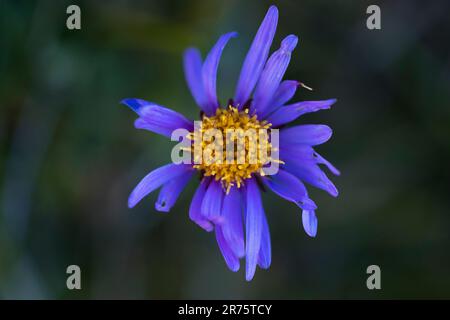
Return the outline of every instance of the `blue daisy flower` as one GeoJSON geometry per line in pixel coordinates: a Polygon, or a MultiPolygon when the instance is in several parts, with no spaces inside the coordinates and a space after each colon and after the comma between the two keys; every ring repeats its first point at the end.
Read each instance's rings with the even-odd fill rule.
{"type": "MultiPolygon", "coordinates": [[[[332,134],[332,129],[325,125],[299,125],[288,127],[286,125],[304,114],[330,108],[336,99],[288,103],[302,83],[292,80],[282,80],[298,41],[296,35],[289,35],[283,39],[278,50],[269,55],[278,20],[278,9],[272,5],[259,28],[242,66],[234,97],[225,106],[219,103],[216,91],[217,70],[222,52],[229,40],[238,34],[233,32],[222,35],[203,61],[198,49],[190,48],[184,52],[184,70],[187,84],[201,112],[200,129],[216,129],[224,133],[230,128],[279,130],[279,148],[272,147],[269,137],[264,142],[274,150],[278,149],[279,169],[276,174],[264,175],[265,162],[233,164],[224,162],[216,163],[170,163],[151,172],[140,181],[129,197],[128,205],[131,209],[142,199],[154,190],[161,188],[155,206],[156,210],[166,212],[170,210],[191,178],[199,171],[201,178],[200,183],[193,197],[189,210],[189,218],[206,231],[215,233],[218,245],[228,267],[233,271],[239,270],[241,257],[246,259],[246,280],[250,281],[253,277],[257,266],[266,270],[271,265],[271,245],[269,229],[261,198],[261,190],[266,188],[283,198],[296,204],[302,211],[302,224],[307,234],[312,237],[316,236],[317,230],[316,204],[309,197],[304,182],[324,190],[335,197],[339,194],[336,188],[319,166],[324,164],[334,175],[339,175],[339,171],[312,148],[329,140],[332,134]]],[[[193,139],[197,131],[193,121],[170,109],[144,100],[131,98],[121,101],[139,115],[135,123],[135,128],[148,130],[169,137],[175,130],[184,129],[193,139]]],[[[200,143],[201,151],[206,144],[200,143]]]]}

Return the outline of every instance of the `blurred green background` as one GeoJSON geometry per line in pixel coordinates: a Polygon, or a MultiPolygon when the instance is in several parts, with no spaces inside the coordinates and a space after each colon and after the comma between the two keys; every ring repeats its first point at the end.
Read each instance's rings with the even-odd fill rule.
{"type": "Polygon", "coordinates": [[[113,298],[254,298],[280,299],[341,298],[450,298],[450,54],[450,6],[448,1],[285,1],[224,1],[215,0],[173,1],[0,1],[0,298],[86,298],[90,299],[113,298]],[[212,234],[206,233],[188,219],[188,208],[197,180],[190,183],[169,215],[154,211],[155,192],[132,210],[127,209],[127,196],[144,174],[170,161],[171,142],[161,136],[133,128],[134,113],[118,102],[125,97],[138,97],[168,106],[194,119],[199,113],[183,79],[181,54],[186,46],[197,45],[205,54],[223,32],[235,30],[240,33],[225,50],[219,69],[218,92],[222,101],[231,96],[247,49],[269,5],[275,3],[281,12],[273,50],[284,36],[294,32],[300,39],[285,78],[300,80],[316,90],[299,90],[294,100],[339,99],[331,110],[303,116],[297,123],[326,123],[334,129],[333,139],[316,149],[343,171],[341,177],[332,178],[341,192],[337,200],[310,187],[312,197],[318,204],[319,229],[317,239],[308,238],[302,229],[299,208],[268,193],[263,196],[272,236],[273,258],[269,271],[258,270],[252,283],[245,282],[243,268],[236,274],[228,271],[212,234]],[[66,268],[73,263],[82,269],[82,291],[66,290],[66,268]],[[370,3],[381,6],[382,30],[371,31],[366,28],[366,8],[370,3]],[[82,30],[72,31],[66,29],[66,7],[78,3],[82,13],[82,30]],[[372,264],[380,265],[382,290],[369,291],[366,287],[366,267],[372,264]]]}

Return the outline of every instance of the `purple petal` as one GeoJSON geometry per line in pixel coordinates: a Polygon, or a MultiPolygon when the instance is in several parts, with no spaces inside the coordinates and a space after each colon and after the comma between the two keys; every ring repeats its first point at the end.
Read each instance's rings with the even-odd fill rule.
{"type": "Polygon", "coordinates": [[[285,170],[293,174],[303,181],[308,183],[316,187],[326,191],[332,196],[337,197],[338,193],[338,190],[325,174],[318,166],[315,161],[300,161],[302,162],[295,161],[291,161],[286,158],[282,159],[287,163],[283,166],[285,170]]]}
{"type": "Polygon", "coordinates": [[[248,100],[257,82],[268,56],[276,29],[278,20],[278,10],[275,6],[271,6],[268,11],[263,21],[260,26],[249,50],[242,66],[240,75],[236,89],[234,102],[241,106],[248,100]]]}
{"type": "Polygon", "coordinates": [[[291,53],[297,45],[298,39],[295,35],[289,35],[282,41],[280,49],[274,52],[269,59],[266,64],[256,87],[254,96],[254,100],[251,106],[251,111],[255,112],[259,115],[264,115],[269,104],[272,100],[275,92],[279,86],[290,61],[291,53]]]}
{"type": "Polygon", "coordinates": [[[280,130],[280,146],[290,147],[290,145],[303,144],[312,146],[317,145],[324,143],[329,140],[332,134],[332,129],[325,125],[301,125],[288,128],[280,130]]]}
{"type": "Polygon", "coordinates": [[[211,178],[203,178],[193,197],[190,207],[189,212],[189,218],[202,228],[208,232],[212,231],[214,227],[212,223],[206,219],[201,215],[201,205],[208,186],[210,182],[211,178]]]}
{"type": "Polygon", "coordinates": [[[206,99],[205,104],[205,112],[207,115],[211,115],[215,113],[215,111],[219,105],[216,90],[217,71],[221,55],[224,48],[228,41],[233,37],[237,36],[237,32],[231,32],[221,36],[217,42],[211,50],[206,58],[202,68],[202,76],[206,99]]]}
{"type": "Polygon", "coordinates": [[[278,127],[294,120],[304,114],[314,112],[325,109],[329,109],[336,101],[336,99],[329,99],[331,100],[315,101],[305,101],[281,107],[266,118],[268,122],[272,124],[272,127],[278,127]]]}
{"type": "Polygon", "coordinates": [[[315,153],[314,149],[310,145],[304,144],[290,144],[286,143],[280,147],[279,153],[280,157],[284,162],[289,161],[295,162],[306,161],[315,161],[315,153]]]}
{"type": "Polygon", "coordinates": [[[245,249],[243,229],[243,225],[242,204],[241,195],[237,188],[231,188],[229,194],[225,195],[223,202],[222,214],[224,221],[222,227],[223,234],[229,246],[234,253],[234,255],[241,258],[245,255],[245,249]]]}
{"type": "Polygon", "coordinates": [[[138,99],[125,99],[121,102],[128,106],[140,116],[135,122],[135,127],[139,129],[144,129],[169,137],[171,137],[172,132],[177,129],[183,128],[193,132],[193,122],[177,112],[172,110],[144,100],[138,99]]]}
{"type": "Polygon", "coordinates": [[[317,232],[318,221],[314,211],[312,210],[303,210],[302,215],[302,223],[305,231],[309,236],[314,237],[316,236],[317,232]]]}
{"type": "Polygon", "coordinates": [[[220,226],[216,226],[216,239],[221,252],[227,265],[230,270],[234,272],[238,271],[240,267],[239,258],[235,255],[233,251],[228,244],[228,243],[225,239],[223,234],[222,229],[220,226]]]}
{"type": "Polygon", "coordinates": [[[140,200],[153,191],[170,180],[190,172],[193,168],[189,165],[184,165],[168,164],[156,169],[143,178],[135,188],[130,195],[128,200],[128,204],[129,208],[134,207],[140,200]]]}
{"type": "Polygon", "coordinates": [[[286,80],[281,82],[274,94],[272,99],[265,111],[264,114],[260,114],[260,117],[265,119],[266,116],[286,103],[294,96],[297,89],[299,85],[299,81],[290,80],[286,80]]]}
{"type": "Polygon", "coordinates": [[[257,184],[253,179],[249,179],[246,187],[246,280],[251,281],[255,272],[261,245],[262,230],[264,210],[262,204],[260,192],[257,184]]]}
{"type": "Polygon", "coordinates": [[[205,112],[206,98],[202,76],[202,62],[201,55],[198,49],[194,48],[189,48],[185,50],[183,57],[183,62],[185,78],[188,86],[194,99],[199,107],[205,112]]]}
{"type": "Polygon", "coordinates": [[[291,174],[285,171],[280,169],[276,175],[268,176],[264,177],[263,183],[267,186],[275,193],[281,197],[289,201],[293,202],[303,209],[312,210],[316,209],[317,207],[313,201],[309,199],[307,191],[304,185],[298,178],[291,174]]]}
{"type": "Polygon", "coordinates": [[[154,104],[152,103],[142,99],[132,98],[122,99],[121,103],[127,106],[139,115],[141,115],[140,114],[139,110],[143,107],[154,104]]]}
{"type": "Polygon", "coordinates": [[[285,162],[300,162],[309,163],[313,162],[319,164],[324,164],[332,173],[336,175],[340,175],[340,171],[336,168],[328,161],[316,152],[312,147],[308,145],[297,144],[295,145],[288,145],[281,147],[279,152],[280,158],[285,160],[285,162]]]}
{"type": "Polygon", "coordinates": [[[317,153],[316,151],[315,154],[316,162],[320,164],[324,164],[333,174],[338,176],[340,175],[340,171],[335,167],[328,161],[317,153]]]}
{"type": "Polygon", "coordinates": [[[222,190],[222,186],[219,181],[213,180],[209,185],[203,199],[201,206],[201,212],[202,216],[208,220],[213,222],[216,224],[221,224],[223,221],[223,217],[221,217],[222,206],[224,191],[222,190]]]}
{"type": "Polygon", "coordinates": [[[263,219],[262,230],[261,246],[258,258],[258,264],[261,268],[266,269],[270,268],[271,260],[271,244],[269,228],[265,214],[263,214],[262,219],[263,219]]]}
{"type": "Polygon", "coordinates": [[[160,191],[157,201],[155,204],[155,210],[162,212],[169,212],[175,203],[181,193],[194,174],[194,170],[184,173],[178,177],[171,180],[164,184],[160,191]]]}

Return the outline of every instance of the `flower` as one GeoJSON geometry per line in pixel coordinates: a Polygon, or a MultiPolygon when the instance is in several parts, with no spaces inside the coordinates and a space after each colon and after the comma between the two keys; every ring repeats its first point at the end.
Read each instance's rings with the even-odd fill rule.
{"type": "MultiPolygon", "coordinates": [[[[316,205],[309,197],[304,182],[321,189],[336,197],[339,192],[318,165],[324,165],[334,174],[338,175],[339,171],[312,148],[329,140],[333,132],[327,125],[300,125],[284,127],[290,122],[307,113],[329,108],[337,100],[307,101],[287,104],[302,83],[292,80],[282,80],[298,41],[296,35],[289,35],[281,41],[280,48],[268,57],[278,21],[278,9],[271,5],[255,37],[243,64],[234,97],[227,105],[220,105],[216,93],[217,71],[221,54],[229,40],[237,35],[235,31],[222,35],[203,61],[199,51],[192,47],[184,52],[184,71],[188,86],[201,112],[200,126],[196,128],[193,121],[174,111],[159,105],[139,99],[125,99],[121,101],[139,115],[135,123],[135,128],[148,130],[169,137],[177,129],[185,129],[189,138],[195,141],[184,151],[192,153],[197,146],[203,155],[207,147],[203,140],[194,140],[197,134],[205,134],[209,128],[224,133],[229,129],[279,130],[279,160],[268,157],[268,161],[277,162],[281,166],[276,174],[265,175],[267,160],[249,164],[250,142],[246,144],[241,164],[207,161],[190,163],[168,164],[151,172],[140,181],[129,197],[128,205],[131,209],[143,198],[156,189],[161,188],[155,207],[159,211],[169,211],[188,182],[196,172],[200,172],[201,181],[193,197],[189,210],[189,218],[206,231],[215,231],[217,243],[229,269],[236,272],[240,267],[240,258],[246,258],[246,281],[253,279],[257,265],[265,270],[271,265],[271,244],[268,224],[262,203],[260,189],[267,188],[283,198],[294,203],[302,209],[302,223],[307,235],[314,237],[317,231],[316,205]]],[[[264,135],[249,141],[265,145],[271,151],[275,153],[277,149],[269,137],[264,135]]]]}

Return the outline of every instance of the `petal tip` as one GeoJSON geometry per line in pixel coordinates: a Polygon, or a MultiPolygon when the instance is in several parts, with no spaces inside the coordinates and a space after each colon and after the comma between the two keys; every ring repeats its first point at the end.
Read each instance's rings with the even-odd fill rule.
{"type": "Polygon", "coordinates": [[[317,235],[317,231],[318,221],[314,211],[310,210],[304,210],[302,213],[302,221],[303,227],[307,235],[314,238],[317,235]]]}
{"type": "Polygon", "coordinates": [[[266,15],[270,15],[274,17],[274,18],[278,18],[279,11],[276,5],[271,5],[268,10],[266,15]]]}
{"type": "Polygon", "coordinates": [[[188,47],[183,51],[183,55],[194,54],[200,53],[199,49],[198,49],[195,47],[188,47]]]}
{"type": "Polygon", "coordinates": [[[129,209],[132,209],[137,203],[133,196],[134,195],[130,195],[129,200],[128,198],[128,202],[127,204],[129,209]]]}
{"type": "Polygon", "coordinates": [[[229,268],[232,272],[236,272],[239,271],[240,267],[240,264],[238,263],[232,266],[229,266],[229,268]]]}
{"type": "Polygon", "coordinates": [[[314,233],[308,233],[307,231],[307,235],[311,237],[311,238],[315,238],[317,233],[318,232],[314,233]]]}
{"type": "Polygon", "coordinates": [[[125,105],[131,109],[135,112],[139,114],[139,110],[143,107],[147,105],[151,104],[151,103],[145,100],[134,98],[125,98],[120,101],[120,103],[125,105]]]}
{"type": "Polygon", "coordinates": [[[258,265],[261,269],[266,270],[268,270],[270,267],[270,262],[264,264],[262,263],[258,263],[258,265]]]}
{"type": "Polygon", "coordinates": [[[246,281],[248,282],[252,281],[253,277],[254,279],[255,270],[251,271],[253,272],[246,272],[246,281]]]}
{"type": "Polygon", "coordinates": [[[227,41],[232,38],[236,38],[238,36],[238,32],[234,31],[233,31],[226,33],[222,35],[219,39],[226,39],[226,41],[227,41]]]}
{"type": "Polygon", "coordinates": [[[298,37],[294,35],[289,35],[281,41],[281,48],[288,52],[290,52],[294,50],[297,45],[298,41],[298,37]]]}
{"type": "Polygon", "coordinates": [[[134,111],[137,112],[137,111],[139,108],[139,107],[135,102],[136,99],[130,98],[125,98],[120,101],[120,104],[122,104],[128,107],[134,111]]]}
{"type": "Polygon", "coordinates": [[[338,197],[339,193],[338,189],[336,187],[333,183],[329,182],[331,183],[328,183],[328,190],[327,190],[330,195],[334,197],[338,197]]]}
{"type": "Polygon", "coordinates": [[[165,204],[165,202],[156,202],[155,205],[155,209],[160,212],[168,212],[170,211],[170,207],[165,204]]]}

